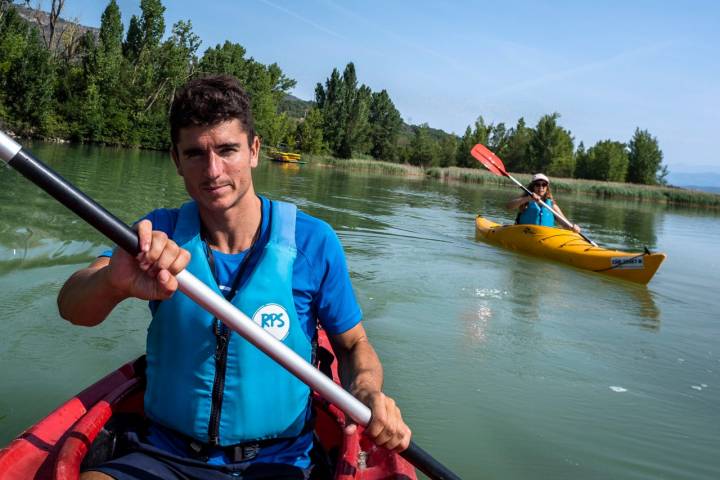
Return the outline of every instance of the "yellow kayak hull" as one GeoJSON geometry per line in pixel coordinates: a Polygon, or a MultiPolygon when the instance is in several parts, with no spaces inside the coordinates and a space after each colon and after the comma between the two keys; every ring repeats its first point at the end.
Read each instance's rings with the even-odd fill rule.
{"type": "Polygon", "coordinates": [[[280,162],[292,163],[296,163],[301,164],[306,162],[302,161],[301,153],[294,153],[282,151],[271,147],[268,151],[268,155],[272,160],[280,162]]]}
{"type": "Polygon", "coordinates": [[[666,257],[664,253],[631,253],[594,247],[579,235],[569,230],[535,225],[500,225],[480,216],[476,217],[476,238],[509,249],[565,263],[579,268],[646,285],[652,278],[666,257]]]}

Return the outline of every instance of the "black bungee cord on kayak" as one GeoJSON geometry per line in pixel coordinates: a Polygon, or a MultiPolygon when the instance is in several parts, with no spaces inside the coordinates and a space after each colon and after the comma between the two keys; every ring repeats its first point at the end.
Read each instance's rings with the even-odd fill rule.
{"type": "MultiPolygon", "coordinates": [[[[648,247],[644,247],[644,252],[640,254],[633,256],[625,258],[612,265],[609,267],[603,269],[593,270],[593,272],[602,272],[611,270],[619,268],[627,264],[635,261],[638,259],[651,254],[647,248],[648,247]]],[[[644,265],[641,267],[644,268],[644,265]]]]}

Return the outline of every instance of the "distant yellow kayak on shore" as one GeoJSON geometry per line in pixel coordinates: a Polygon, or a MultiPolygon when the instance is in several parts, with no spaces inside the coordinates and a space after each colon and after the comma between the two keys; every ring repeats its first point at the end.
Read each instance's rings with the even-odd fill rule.
{"type": "Polygon", "coordinates": [[[535,225],[501,225],[486,219],[478,215],[476,219],[476,238],[513,250],[565,263],[579,268],[646,285],[652,278],[666,257],[664,253],[652,253],[648,252],[630,253],[593,246],[579,235],[569,230],[535,225]]]}
{"type": "Polygon", "coordinates": [[[279,162],[292,163],[302,164],[307,163],[301,159],[301,154],[291,152],[283,151],[273,147],[268,149],[268,155],[271,160],[279,162]]]}

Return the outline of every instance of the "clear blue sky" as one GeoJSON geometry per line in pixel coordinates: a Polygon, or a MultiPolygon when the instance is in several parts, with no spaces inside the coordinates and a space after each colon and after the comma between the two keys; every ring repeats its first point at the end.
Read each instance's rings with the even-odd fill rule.
{"type": "MultiPolygon", "coordinates": [[[[560,123],[588,147],[605,138],[628,142],[637,126],[657,136],[671,172],[720,172],[717,141],[720,136],[720,1],[484,1],[274,0],[165,0],[167,32],[176,20],[191,20],[196,34],[203,40],[202,50],[228,40],[242,44],[251,56],[264,63],[277,62],[286,74],[298,82],[293,94],[305,100],[313,99],[315,83],[324,81],[335,66],[341,70],[350,61],[355,63],[359,80],[377,91],[386,88],[405,121],[416,124],[427,122],[430,126],[460,134],[481,114],[486,121],[514,126],[520,116],[533,126],[544,113],[560,112],[560,123]]],[[[97,27],[106,0],[67,0],[64,16],[97,27]]],[[[139,13],[139,0],[118,0],[126,29],[131,15],[139,13]]]]}

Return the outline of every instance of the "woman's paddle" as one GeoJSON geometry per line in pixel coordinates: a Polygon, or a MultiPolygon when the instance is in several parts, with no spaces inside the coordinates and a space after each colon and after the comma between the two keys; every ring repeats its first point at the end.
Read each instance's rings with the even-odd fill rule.
{"type": "MultiPolygon", "coordinates": [[[[371,418],[371,411],[362,403],[254,322],[234,306],[187,271],[182,271],[176,277],[181,291],[280,364],[327,400],[334,404],[360,425],[366,426],[371,418]]],[[[136,255],[139,251],[137,234],[120,220],[68,182],[46,165],[34,157],[4,132],[0,131],[0,159],[34,183],[130,254],[136,255]]],[[[456,475],[411,441],[409,448],[399,454],[429,477],[435,479],[460,479],[456,475]]]]}
{"type": "MultiPolygon", "coordinates": [[[[507,177],[524,190],[527,194],[532,196],[532,193],[521,183],[507,172],[502,161],[495,154],[482,144],[476,144],[471,151],[472,156],[478,160],[482,164],[491,172],[496,175],[507,177]]],[[[573,228],[573,224],[566,219],[563,215],[556,211],[541,200],[539,203],[544,207],[551,211],[564,225],[571,229],[573,228]]],[[[582,233],[577,233],[584,239],[593,246],[597,247],[597,244],[582,233]]]]}

